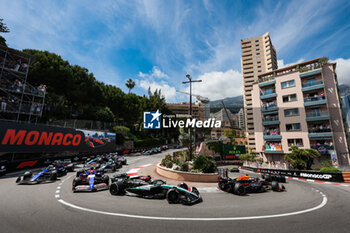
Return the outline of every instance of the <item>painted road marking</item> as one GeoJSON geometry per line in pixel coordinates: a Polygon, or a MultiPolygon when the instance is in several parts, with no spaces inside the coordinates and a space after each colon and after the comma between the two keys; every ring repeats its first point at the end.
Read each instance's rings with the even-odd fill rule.
{"type": "MultiPolygon", "coordinates": [[[[157,220],[180,221],[225,221],[248,220],[260,219],[273,218],[284,217],[302,214],[314,211],[320,209],[326,205],[328,201],[327,196],[318,190],[316,190],[322,197],[322,202],[318,205],[314,207],[307,209],[293,212],[278,214],[269,215],[255,216],[233,217],[211,218],[191,218],[169,217],[147,216],[127,214],[122,213],[118,213],[103,211],[96,210],[83,207],[67,202],[61,199],[59,195],[55,195],[56,199],[63,205],[76,209],[83,211],[100,214],[114,216],[142,219],[157,220]]],[[[67,178],[66,180],[70,177],[67,178]]]]}
{"type": "Polygon", "coordinates": [[[72,204],[61,199],[58,200],[60,203],[66,206],[83,211],[100,214],[114,216],[132,218],[142,219],[157,220],[180,221],[225,221],[248,220],[260,219],[273,218],[284,217],[302,214],[314,211],[320,209],[326,205],[328,201],[326,195],[323,194],[322,197],[323,197],[322,202],[318,205],[314,207],[307,209],[293,212],[278,214],[268,215],[256,216],[234,217],[211,218],[190,218],[168,217],[146,216],[118,213],[103,211],[96,210],[83,207],[72,204]]]}

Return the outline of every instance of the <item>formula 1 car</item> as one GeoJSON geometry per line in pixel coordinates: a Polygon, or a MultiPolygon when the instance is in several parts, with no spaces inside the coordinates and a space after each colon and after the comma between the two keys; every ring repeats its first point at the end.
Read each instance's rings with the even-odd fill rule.
{"type": "Polygon", "coordinates": [[[219,177],[219,181],[218,185],[221,190],[224,191],[238,195],[244,195],[247,193],[253,193],[253,192],[257,193],[264,192],[270,190],[277,191],[275,192],[284,191],[285,187],[280,185],[279,182],[275,181],[269,182],[265,180],[261,180],[258,178],[251,178],[248,176],[242,176],[234,179],[227,177],[219,177]]]}
{"type": "Polygon", "coordinates": [[[53,182],[57,180],[58,174],[58,170],[56,170],[56,168],[51,165],[47,168],[42,170],[39,172],[35,174],[34,173],[30,171],[26,171],[23,175],[23,179],[20,175],[16,180],[16,183],[19,184],[36,184],[48,182],[53,182]]]}
{"type": "Polygon", "coordinates": [[[110,191],[111,195],[123,195],[127,193],[135,194],[137,196],[145,198],[160,199],[167,199],[169,204],[175,204],[179,203],[187,205],[191,205],[202,201],[202,197],[201,197],[197,188],[193,187],[190,190],[187,185],[188,184],[182,183],[177,186],[167,185],[165,181],[159,180],[152,181],[147,184],[147,182],[142,181],[139,183],[135,183],[133,182],[129,183],[125,180],[115,182],[111,184],[110,191]]]}
{"type": "Polygon", "coordinates": [[[109,177],[108,175],[104,175],[101,171],[97,171],[93,169],[90,169],[86,170],[81,170],[77,172],[76,176],[73,180],[72,186],[72,190],[73,192],[82,191],[96,191],[105,190],[109,189],[109,177]]]}
{"type": "Polygon", "coordinates": [[[115,172],[117,169],[118,168],[122,167],[117,165],[113,162],[111,161],[109,162],[108,162],[99,166],[98,171],[105,173],[110,172],[115,172]]]}
{"type": "Polygon", "coordinates": [[[126,165],[127,163],[127,159],[123,156],[116,156],[115,159],[116,163],[119,162],[121,162],[121,165],[126,165]]]}

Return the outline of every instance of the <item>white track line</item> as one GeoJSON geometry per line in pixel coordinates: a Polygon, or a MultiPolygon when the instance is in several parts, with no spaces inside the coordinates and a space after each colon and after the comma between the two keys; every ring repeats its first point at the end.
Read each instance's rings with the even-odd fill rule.
{"type": "MultiPolygon", "coordinates": [[[[326,195],[318,190],[314,190],[318,192],[323,197],[322,202],[318,205],[314,207],[304,210],[287,213],[278,214],[270,215],[255,216],[235,217],[211,218],[190,218],[168,217],[146,216],[118,213],[103,211],[96,210],[83,207],[67,202],[60,198],[60,195],[55,194],[55,198],[62,204],[69,207],[83,211],[88,212],[106,215],[124,217],[131,218],[144,219],[157,220],[180,221],[227,221],[246,220],[263,219],[270,218],[274,218],[290,216],[311,212],[320,209],[326,205],[328,200],[326,195]]],[[[62,183],[66,180],[71,177],[67,177],[62,183]]]]}

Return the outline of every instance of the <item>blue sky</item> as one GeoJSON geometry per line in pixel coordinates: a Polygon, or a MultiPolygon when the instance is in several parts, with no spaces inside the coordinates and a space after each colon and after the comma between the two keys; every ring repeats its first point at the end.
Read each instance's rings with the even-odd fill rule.
{"type": "Polygon", "coordinates": [[[326,56],[337,63],[339,82],[350,84],[350,1],[297,0],[291,1],[222,1],[188,1],[155,1],[151,0],[139,1],[123,0],[113,1],[74,0],[39,1],[0,0],[0,16],[12,31],[4,35],[10,47],[21,49],[28,48],[51,51],[60,55],[72,64],[77,64],[88,68],[98,80],[115,85],[126,91],[125,80],[132,78],[137,84],[133,92],[144,95],[150,85],[152,89],[161,88],[168,102],[186,101],[188,97],[175,91],[187,89],[182,83],[187,72],[194,78],[201,78],[203,82],[194,86],[194,91],[213,100],[242,94],[240,55],[240,39],[254,37],[269,32],[273,43],[276,48],[280,67],[300,61],[326,56]]]}

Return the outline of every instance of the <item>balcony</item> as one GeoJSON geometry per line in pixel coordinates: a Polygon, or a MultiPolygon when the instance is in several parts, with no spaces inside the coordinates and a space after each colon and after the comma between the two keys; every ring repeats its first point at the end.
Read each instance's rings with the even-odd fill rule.
{"type": "Polygon", "coordinates": [[[266,99],[273,98],[277,97],[277,95],[275,91],[276,90],[272,90],[268,91],[262,92],[260,94],[260,99],[263,99],[261,100],[266,99]]]}
{"type": "Polygon", "coordinates": [[[268,112],[277,111],[278,109],[277,104],[276,102],[272,102],[272,103],[263,104],[261,108],[261,112],[264,113],[268,112]]]}
{"type": "Polygon", "coordinates": [[[314,106],[322,105],[327,104],[328,101],[327,101],[325,96],[313,96],[315,97],[304,98],[304,105],[305,107],[314,106]]]}
{"type": "Polygon", "coordinates": [[[306,121],[310,122],[313,121],[317,121],[328,120],[330,119],[329,114],[328,112],[316,112],[312,113],[306,113],[306,121]]]}
{"type": "Polygon", "coordinates": [[[319,89],[323,89],[325,86],[323,82],[324,81],[313,81],[315,82],[311,82],[303,84],[302,85],[302,90],[303,92],[308,91],[316,90],[319,89]]]}
{"type": "Polygon", "coordinates": [[[328,139],[333,137],[333,133],[332,133],[330,128],[319,128],[315,129],[309,129],[309,138],[315,140],[319,140],[328,139]]]}
{"type": "Polygon", "coordinates": [[[269,125],[278,125],[280,124],[279,117],[277,116],[275,117],[267,117],[262,119],[262,123],[264,126],[269,125]]]}
{"type": "Polygon", "coordinates": [[[319,143],[317,144],[311,144],[310,146],[311,148],[316,150],[321,154],[329,154],[329,151],[327,150],[334,150],[334,147],[332,143],[319,144],[319,143]]]}
{"type": "MultiPolygon", "coordinates": [[[[300,73],[300,78],[311,76],[318,74],[321,74],[322,72],[322,68],[317,68],[319,69],[310,69],[304,72],[300,73]]],[[[316,68],[315,66],[314,68],[316,68]]]]}
{"type": "Polygon", "coordinates": [[[269,80],[271,81],[262,82],[264,83],[259,83],[259,87],[263,87],[271,85],[273,85],[277,82],[274,80],[269,80]]]}

